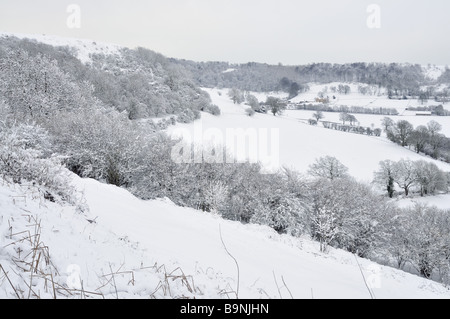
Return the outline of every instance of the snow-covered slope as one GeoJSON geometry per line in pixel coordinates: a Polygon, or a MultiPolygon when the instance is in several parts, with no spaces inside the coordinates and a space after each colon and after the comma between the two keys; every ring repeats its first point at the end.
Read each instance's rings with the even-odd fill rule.
{"type": "Polygon", "coordinates": [[[237,292],[239,298],[292,298],[300,299],[349,298],[372,298],[364,282],[366,279],[375,298],[450,298],[450,291],[441,285],[388,267],[383,267],[338,250],[331,250],[329,254],[321,254],[317,244],[308,240],[279,235],[269,228],[226,221],[217,216],[175,206],[167,200],[143,201],[134,197],[125,190],[91,180],[74,177],[74,183],[84,196],[89,212],[83,215],[70,207],[63,207],[43,200],[26,188],[0,182],[0,263],[15,289],[12,288],[4,273],[0,269],[0,298],[15,298],[18,294],[27,297],[30,290],[27,285],[32,280],[30,297],[52,298],[55,290],[59,297],[79,298],[81,293],[70,289],[77,281],[73,278],[81,278],[83,297],[94,298],[172,298],[176,297],[215,298],[235,298],[237,292]],[[38,241],[48,254],[49,260],[42,258],[37,267],[39,271],[31,280],[29,272],[19,271],[18,265],[29,268],[19,260],[32,261],[31,255],[26,256],[34,242],[24,239],[36,233],[40,234],[38,241]],[[52,274],[56,288],[52,288],[49,274],[44,281],[41,273],[52,274]],[[226,252],[225,246],[240,266],[238,272],[235,262],[226,252]]]}
{"type": "Polygon", "coordinates": [[[122,47],[118,45],[112,44],[103,43],[92,40],[86,39],[82,39],[68,38],[51,35],[47,35],[11,33],[0,32],[0,38],[3,37],[13,36],[22,39],[26,39],[35,40],[42,43],[54,46],[67,46],[76,49],[77,53],[77,58],[83,63],[88,63],[92,62],[90,55],[94,54],[99,54],[112,55],[119,54],[122,47]]]}

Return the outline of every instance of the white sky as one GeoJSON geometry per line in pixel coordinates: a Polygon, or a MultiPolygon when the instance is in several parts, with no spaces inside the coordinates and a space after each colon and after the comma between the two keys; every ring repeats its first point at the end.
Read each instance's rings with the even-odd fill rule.
{"type": "Polygon", "coordinates": [[[292,64],[305,64],[315,62],[343,63],[348,62],[403,62],[444,65],[450,64],[450,42],[448,38],[450,27],[450,0],[411,1],[401,0],[311,0],[144,0],[0,0],[0,32],[35,33],[90,39],[118,44],[130,47],[142,46],[159,52],[167,56],[201,61],[258,62],[292,64]],[[367,8],[372,2],[381,8],[381,29],[370,29],[367,25],[367,8]],[[70,14],[66,11],[69,4],[78,4],[81,9],[81,29],[69,29],[66,21],[70,14]]]}

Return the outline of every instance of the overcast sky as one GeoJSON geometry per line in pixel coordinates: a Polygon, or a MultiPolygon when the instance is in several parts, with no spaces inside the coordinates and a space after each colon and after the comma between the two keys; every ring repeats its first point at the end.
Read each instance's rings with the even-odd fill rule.
{"type": "Polygon", "coordinates": [[[288,0],[96,0],[0,0],[0,32],[33,33],[90,39],[102,42],[109,42],[130,47],[143,46],[171,57],[202,61],[224,61],[242,63],[251,61],[297,65],[318,62],[344,63],[349,62],[403,62],[444,65],[450,64],[450,0],[411,1],[401,0],[316,0],[310,1],[288,0]],[[81,10],[80,18],[81,28],[68,28],[67,20],[71,14],[66,11],[69,4],[77,4],[81,10]],[[367,11],[370,4],[377,4],[380,9],[380,28],[369,28],[368,21],[377,22],[376,11],[367,11]]]}

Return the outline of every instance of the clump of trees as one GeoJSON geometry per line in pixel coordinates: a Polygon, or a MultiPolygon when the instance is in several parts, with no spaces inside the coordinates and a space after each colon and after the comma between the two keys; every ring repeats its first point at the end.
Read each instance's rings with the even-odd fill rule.
{"type": "Polygon", "coordinates": [[[417,191],[421,196],[432,195],[436,194],[438,192],[447,192],[449,184],[449,175],[438,168],[436,164],[426,161],[418,161],[404,160],[404,159],[397,162],[389,160],[380,162],[379,168],[374,174],[374,182],[378,185],[386,189],[389,197],[393,199],[395,192],[396,186],[404,192],[405,196],[409,196],[412,191],[417,191]]]}
{"type": "Polygon", "coordinates": [[[76,196],[73,188],[70,183],[69,173],[62,164],[61,159],[53,154],[53,147],[51,138],[46,130],[39,126],[22,123],[16,125],[11,123],[4,123],[0,129],[0,177],[4,180],[14,183],[28,185],[28,187],[36,187],[43,197],[54,202],[67,203],[82,207],[81,203],[76,196]]]}
{"type": "Polygon", "coordinates": [[[423,153],[430,156],[435,159],[439,159],[442,158],[447,161],[450,161],[450,140],[444,135],[440,133],[442,131],[442,127],[437,121],[430,121],[426,126],[422,125],[415,128],[412,124],[405,120],[395,122],[390,118],[386,117],[382,121],[383,128],[389,140],[404,147],[412,147],[418,153],[423,153]]]}
{"type": "MultiPolygon", "coordinates": [[[[335,158],[327,157],[317,160],[309,169],[314,178],[308,181],[305,216],[305,229],[310,236],[318,241],[323,252],[332,247],[341,248],[361,256],[415,273],[427,278],[446,283],[450,283],[450,261],[449,257],[450,231],[450,212],[425,205],[417,205],[407,208],[399,208],[374,193],[370,186],[356,182],[348,174],[324,173],[320,172],[339,171],[346,172],[345,166],[335,158]],[[328,169],[317,172],[317,163],[324,163],[328,169]]],[[[420,192],[433,191],[446,184],[443,174],[433,164],[422,161],[416,162],[403,161],[397,162],[385,161],[380,164],[380,170],[375,173],[377,179],[389,192],[393,190],[396,182],[403,186],[409,185],[410,179],[415,180],[414,184],[420,192]]]]}
{"type": "MultiPolygon", "coordinates": [[[[22,40],[12,37],[0,38],[0,67],[4,85],[0,89],[1,94],[9,106],[25,105],[28,116],[30,113],[43,115],[54,110],[77,108],[80,104],[94,104],[98,101],[119,112],[126,112],[129,119],[136,120],[173,115],[182,122],[191,122],[197,118],[202,110],[219,116],[219,109],[212,105],[208,93],[197,87],[186,70],[181,66],[159,54],[146,49],[140,48],[134,50],[126,49],[121,50],[119,55],[111,55],[95,54],[91,56],[92,64],[83,64],[76,57],[76,52],[67,47],[55,47],[26,39],[22,40]],[[13,89],[21,86],[23,90],[13,89]]],[[[20,111],[25,111],[21,106],[20,111]]]]}
{"type": "Polygon", "coordinates": [[[271,96],[269,96],[266,101],[265,104],[273,115],[275,116],[278,115],[282,115],[284,111],[285,111],[287,106],[285,102],[284,102],[279,98],[271,96]]]}
{"type": "Polygon", "coordinates": [[[414,207],[396,210],[396,216],[389,225],[386,241],[386,246],[382,251],[383,254],[393,259],[399,269],[409,269],[429,279],[431,278],[448,284],[450,280],[449,250],[450,238],[449,234],[450,230],[450,212],[433,207],[422,205],[415,205],[414,207]]]}
{"type": "Polygon", "coordinates": [[[306,84],[298,83],[294,81],[292,81],[286,77],[283,77],[280,81],[280,86],[281,90],[288,93],[288,99],[291,99],[297,96],[298,96],[298,94],[307,92],[311,88],[306,84]]]}

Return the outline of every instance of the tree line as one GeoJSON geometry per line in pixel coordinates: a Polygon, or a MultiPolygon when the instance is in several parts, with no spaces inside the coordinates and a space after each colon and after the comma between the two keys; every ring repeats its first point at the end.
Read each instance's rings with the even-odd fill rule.
{"type": "Polygon", "coordinates": [[[382,161],[379,166],[379,170],[375,172],[375,177],[374,182],[379,185],[385,188],[389,197],[393,198],[396,191],[396,186],[404,192],[405,196],[409,196],[412,189],[419,192],[421,196],[434,195],[439,192],[447,192],[450,184],[450,174],[440,170],[436,164],[424,160],[416,161],[406,160],[405,159],[395,162],[390,160],[382,161]]]}
{"type": "Polygon", "coordinates": [[[318,63],[294,66],[273,65],[251,62],[243,64],[231,64],[224,62],[198,62],[173,59],[173,62],[184,66],[198,85],[213,88],[228,88],[235,87],[242,90],[262,92],[281,91],[294,92],[308,90],[307,83],[329,83],[338,82],[342,83],[357,82],[380,88],[385,88],[390,92],[390,96],[420,96],[421,86],[430,84],[424,75],[420,65],[405,64],[361,63],[334,64],[326,63],[318,63]],[[224,72],[232,68],[233,72],[224,72]]]}

